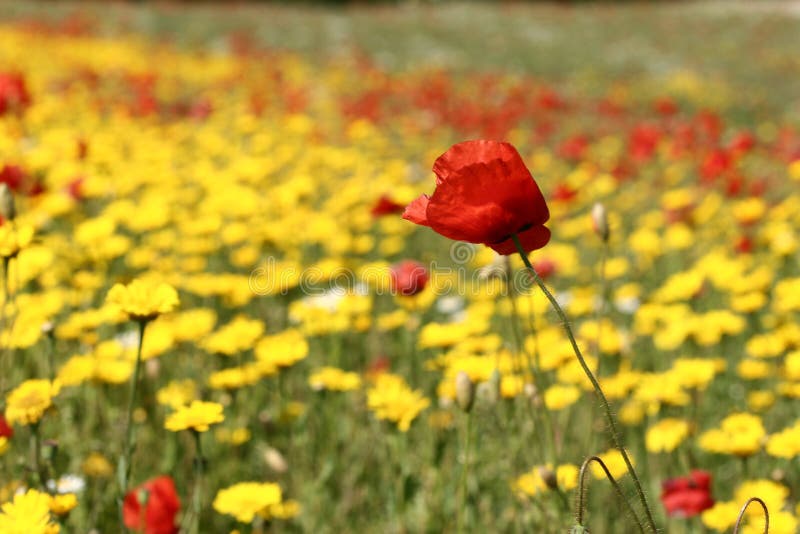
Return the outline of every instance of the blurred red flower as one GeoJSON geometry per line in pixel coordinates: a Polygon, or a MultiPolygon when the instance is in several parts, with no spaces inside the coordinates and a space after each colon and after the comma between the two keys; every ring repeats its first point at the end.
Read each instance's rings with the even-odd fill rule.
{"type": "Polygon", "coordinates": [[[30,95],[27,88],[25,80],[22,75],[16,73],[4,72],[0,72],[0,116],[7,111],[21,109],[29,105],[31,101],[30,95]]]}
{"type": "Polygon", "coordinates": [[[543,195],[516,149],[511,144],[495,141],[477,140],[464,142],[454,145],[434,163],[433,170],[436,175],[436,188],[432,196],[422,195],[406,207],[403,218],[418,224],[431,227],[436,232],[451,239],[487,245],[502,255],[508,255],[516,251],[511,235],[517,234],[526,252],[544,247],[550,239],[550,230],[543,225],[549,218],[549,211],[543,195]]]}
{"type": "Polygon", "coordinates": [[[4,416],[0,413],[0,438],[5,438],[9,439],[13,437],[14,432],[12,427],[8,423],[4,416]]]}
{"type": "Polygon", "coordinates": [[[412,296],[422,291],[425,287],[429,279],[429,273],[421,263],[411,260],[406,260],[392,266],[390,271],[391,277],[392,289],[401,295],[406,296],[412,296]]]}
{"type": "Polygon", "coordinates": [[[141,532],[145,534],[174,534],[178,532],[175,522],[176,515],[180,509],[180,501],[173,481],[171,477],[165,475],[154,478],[131,490],[125,497],[123,507],[123,520],[126,527],[136,532],[141,532]]]}
{"type": "Polygon", "coordinates": [[[383,194],[376,202],[371,209],[371,215],[376,218],[386,215],[398,213],[402,213],[404,209],[403,205],[396,202],[387,195],[383,194]]]}
{"type": "Polygon", "coordinates": [[[662,483],[661,501],[668,515],[672,517],[690,517],[698,515],[703,511],[712,507],[714,503],[710,489],[711,477],[710,473],[700,470],[693,470],[689,476],[670,479],[662,483]]]}

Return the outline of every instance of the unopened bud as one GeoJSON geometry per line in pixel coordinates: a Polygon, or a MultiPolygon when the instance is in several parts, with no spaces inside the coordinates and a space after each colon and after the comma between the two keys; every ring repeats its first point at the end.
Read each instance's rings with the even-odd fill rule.
{"type": "Polygon", "coordinates": [[[526,383],[523,387],[523,394],[530,399],[531,404],[535,407],[539,408],[542,404],[542,400],[539,394],[538,390],[534,384],[530,383],[526,383]]]}
{"type": "Polygon", "coordinates": [[[548,488],[553,490],[558,489],[558,483],[556,474],[553,470],[548,467],[544,466],[540,466],[538,469],[538,473],[542,480],[548,488]]]}
{"type": "Polygon", "coordinates": [[[593,205],[591,212],[592,223],[594,231],[599,235],[604,242],[608,242],[610,235],[607,213],[603,204],[598,202],[593,205]]]}
{"type": "Polygon", "coordinates": [[[151,358],[153,359],[148,359],[145,363],[145,367],[146,373],[149,378],[154,379],[158,377],[160,372],[160,364],[159,359],[155,358],[151,358]]]}
{"type": "Polygon", "coordinates": [[[288,465],[283,455],[276,449],[270,446],[264,453],[264,460],[271,470],[279,474],[285,473],[288,469],[288,465]]]}
{"type": "Polygon", "coordinates": [[[14,196],[12,192],[6,183],[0,183],[0,215],[6,220],[14,220],[16,216],[16,210],[14,196]]]}
{"type": "Polygon", "coordinates": [[[459,407],[466,413],[470,412],[474,401],[475,393],[475,387],[473,383],[466,372],[460,370],[455,379],[456,401],[459,407]]]}

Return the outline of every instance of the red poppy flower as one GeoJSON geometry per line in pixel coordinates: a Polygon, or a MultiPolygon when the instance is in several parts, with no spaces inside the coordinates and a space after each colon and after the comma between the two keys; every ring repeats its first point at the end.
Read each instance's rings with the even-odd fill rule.
{"type": "Polygon", "coordinates": [[[0,115],[10,110],[20,109],[29,105],[31,101],[31,98],[26,85],[25,79],[18,73],[0,72],[0,115]]]}
{"type": "Polygon", "coordinates": [[[4,416],[0,413],[0,438],[5,438],[9,439],[13,437],[14,432],[12,427],[8,423],[4,416]]]}
{"type": "Polygon", "coordinates": [[[390,270],[392,289],[401,295],[406,296],[412,296],[422,291],[425,287],[429,279],[429,273],[421,263],[411,260],[406,260],[392,266],[390,270]]]}
{"type": "Polygon", "coordinates": [[[180,501],[172,478],[168,476],[160,476],[146,482],[138,487],[131,490],[125,497],[123,505],[123,520],[126,527],[136,532],[141,532],[145,534],[174,534],[178,532],[175,522],[176,515],[180,509],[180,501]]]}
{"type": "Polygon", "coordinates": [[[540,190],[516,149],[511,144],[495,141],[477,140],[456,144],[436,160],[432,169],[436,175],[436,188],[432,196],[422,195],[406,207],[403,218],[418,224],[431,227],[436,232],[451,239],[487,245],[502,255],[512,254],[516,250],[511,235],[516,233],[524,249],[528,252],[545,246],[550,239],[550,230],[543,225],[549,218],[549,210],[540,190]]]}
{"type": "Polygon", "coordinates": [[[690,517],[695,516],[715,505],[710,490],[711,477],[710,473],[700,470],[693,470],[689,476],[671,479],[663,482],[662,487],[661,501],[668,515],[674,517],[690,517]]]}
{"type": "Polygon", "coordinates": [[[371,209],[371,215],[376,218],[386,215],[398,213],[402,213],[404,209],[404,206],[394,201],[387,195],[382,195],[376,202],[371,209]]]}

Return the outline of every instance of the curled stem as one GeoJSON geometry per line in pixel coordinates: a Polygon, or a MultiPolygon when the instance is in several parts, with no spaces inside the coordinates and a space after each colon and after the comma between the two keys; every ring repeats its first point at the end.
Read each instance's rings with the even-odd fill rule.
{"type": "Polygon", "coordinates": [[[590,463],[595,462],[601,467],[610,483],[611,483],[617,496],[625,506],[627,511],[634,520],[640,532],[644,534],[644,528],[639,518],[626,498],[619,485],[601,458],[595,456],[591,456],[585,460],[581,466],[579,474],[579,486],[577,496],[577,500],[576,521],[578,525],[583,526],[584,517],[586,488],[585,483],[585,474],[590,463]]]}
{"type": "Polygon", "coordinates": [[[595,376],[588,366],[576,341],[567,317],[565,313],[532,265],[517,235],[512,233],[512,239],[524,263],[532,277],[546,297],[557,314],[568,338],[581,367],[591,384],[602,405],[611,436],[615,447],[620,453],[633,480],[636,491],[644,510],[649,528],[654,532],[658,530],[638,476],[623,445],[616,423],[607,400],[595,376]]]}
{"type": "Polygon", "coordinates": [[[766,504],[761,498],[757,497],[750,497],[745,503],[742,507],[739,513],[734,527],[733,534],[737,534],[741,525],[742,520],[747,509],[751,503],[755,502],[759,503],[762,508],[764,512],[765,517],[764,534],[768,534],[769,530],[769,513],[768,508],[766,504]]]}

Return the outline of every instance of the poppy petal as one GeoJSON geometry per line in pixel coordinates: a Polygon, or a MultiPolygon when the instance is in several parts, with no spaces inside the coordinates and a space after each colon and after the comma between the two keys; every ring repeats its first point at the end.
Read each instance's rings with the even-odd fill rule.
{"type": "Polygon", "coordinates": [[[426,214],[429,202],[429,198],[428,195],[422,195],[407,205],[401,217],[414,223],[426,226],[431,226],[428,222],[426,214]]]}
{"type": "MultiPolygon", "coordinates": [[[[544,226],[535,226],[517,235],[522,246],[527,253],[541,248],[548,243],[551,235],[550,230],[544,226]]],[[[509,255],[517,252],[516,247],[511,237],[499,243],[488,243],[488,245],[499,254],[504,255],[509,255]]]]}

